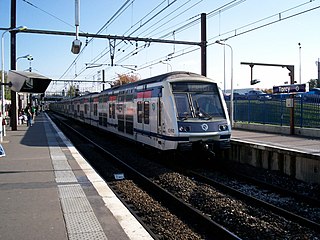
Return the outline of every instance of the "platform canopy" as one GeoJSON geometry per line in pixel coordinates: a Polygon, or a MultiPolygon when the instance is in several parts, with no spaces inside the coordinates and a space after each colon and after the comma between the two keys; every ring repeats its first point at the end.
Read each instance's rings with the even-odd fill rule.
{"type": "Polygon", "coordinates": [[[44,93],[49,85],[51,81],[52,80],[48,78],[39,74],[32,72],[19,71],[9,70],[8,78],[8,82],[12,83],[11,91],[12,90],[16,92],[39,93],[44,93]]]}

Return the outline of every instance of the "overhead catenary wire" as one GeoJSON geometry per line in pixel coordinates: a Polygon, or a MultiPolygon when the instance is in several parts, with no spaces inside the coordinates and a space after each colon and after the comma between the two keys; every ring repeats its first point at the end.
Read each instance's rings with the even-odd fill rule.
{"type": "MultiPolygon", "coordinates": [[[[71,27],[71,28],[75,27],[73,25],[67,22],[53,14],[52,14],[49,12],[37,6],[29,1],[25,0],[22,0],[22,1],[35,8],[54,18],[59,21],[71,27]]],[[[84,31],[78,30],[82,32],[84,31]]]]}
{"type": "MultiPolygon", "coordinates": [[[[291,18],[320,8],[320,6],[317,6],[285,17],[283,17],[279,19],[253,28],[239,33],[240,32],[234,31],[236,30],[229,31],[218,36],[211,38],[207,45],[208,47],[213,45],[217,43],[216,42],[217,38],[227,34],[233,33],[237,32],[237,34],[232,35],[222,40],[227,40],[234,37],[251,32],[270,25],[277,23],[277,22],[286,20],[291,18]],[[211,40],[216,39],[213,41],[211,40]]],[[[191,53],[197,51],[199,51],[199,49],[192,46],[190,47],[182,48],[179,52],[178,50],[175,55],[170,57],[172,58],[171,59],[177,58],[191,53]]],[[[162,58],[158,58],[157,60],[149,62],[137,68],[137,71],[145,69],[150,67],[159,63],[159,59],[163,59],[167,56],[162,56],[162,58]]],[[[265,20],[275,16],[280,15],[285,12],[295,9],[296,7],[294,7],[279,13],[273,15],[262,19],[265,20]]],[[[236,29],[240,29],[246,26],[248,26],[256,23],[262,21],[260,20],[259,20],[236,29]]],[[[298,7],[303,5],[301,5],[297,6],[298,7]]]]}
{"type": "MultiPolygon", "coordinates": [[[[266,27],[272,24],[276,23],[280,21],[286,20],[291,18],[320,8],[320,6],[319,6],[302,11],[298,13],[293,14],[289,16],[280,18],[277,20],[252,28],[242,32],[239,32],[239,30],[249,26],[251,26],[265,20],[272,18],[276,16],[282,16],[283,14],[303,6],[315,0],[311,0],[311,1],[306,2],[280,12],[264,18],[245,25],[235,29],[218,35],[209,39],[208,42],[207,46],[210,46],[214,44],[218,37],[224,36],[228,34],[234,34],[232,35],[224,38],[223,40],[227,40],[234,37],[257,30],[261,28],[266,27]]],[[[199,49],[192,46],[190,47],[187,47],[179,51],[181,52],[181,53],[171,57],[172,58],[176,58],[190,53],[199,50],[199,49]]],[[[136,70],[140,70],[144,68],[139,68],[136,70]]],[[[162,59],[166,57],[164,56],[163,55],[162,59]]]]}
{"type": "MultiPolygon", "coordinates": [[[[146,25],[148,23],[162,12],[169,7],[175,2],[178,0],[174,0],[174,1],[165,6],[156,13],[148,19],[135,30],[131,31],[131,34],[128,35],[130,35],[137,31],[139,29],[146,25]]],[[[99,60],[103,57],[109,52],[108,50],[104,50],[104,51],[99,53],[97,57],[91,62],[93,63],[97,62],[99,60]]],[[[150,15],[150,12],[154,12],[154,10],[158,8],[159,4],[157,7],[153,9],[142,18],[143,19],[150,15]]],[[[85,68],[83,68],[78,75],[79,76],[87,69],[85,68]]],[[[71,67],[73,66],[71,64],[68,70],[68,72],[71,67]]],[[[167,1],[166,0],[161,2],[163,3],[167,1]]],[[[118,45],[119,44],[115,45],[118,46],[118,45]]]]}
{"type": "MultiPolygon", "coordinates": [[[[193,26],[199,22],[200,22],[200,15],[196,15],[196,16],[190,18],[185,21],[183,21],[183,26],[172,31],[176,33],[178,31],[180,32],[193,26]],[[189,23],[184,23],[187,21],[192,21],[189,23]]],[[[218,8],[213,10],[209,12],[211,17],[212,16],[214,12],[221,12],[226,11],[223,9],[229,9],[247,0],[233,0],[229,2],[218,8]]],[[[188,1],[179,6],[161,19],[156,22],[158,23],[165,19],[170,15],[180,9],[184,6],[191,1],[188,1]]],[[[184,10],[185,12],[193,8],[203,0],[201,0],[184,10]]],[[[117,61],[122,62],[126,59],[123,58],[130,57],[131,54],[132,56],[132,52],[131,52],[124,57],[117,61]]],[[[109,51],[105,51],[105,53],[100,55],[98,59],[95,59],[96,62],[98,60],[105,56],[108,52],[109,51]]],[[[177,17],[179,16],[179,14],[167,21],[166,24],[172,21],[177,17]]],[[[171,30],[169,33],[164,36],[159,37],[160,39],[164,39],[168,34],[172,35],[172,34],[171,30]]],[[[153,26],[149,26],[148,30],[152,27],[156,25],[151,25],[153,26]]],[[[157,30],[160,27],[158,26],[157,30]]],[[[163,25],[159,26],[162,27],[163,25]]],[[[142,26],[138,27],[141,28],[142,26]]],[[[145,18],[144,16],[143,19],[145,18]]]]}
{"type": "MultiPolygon", "coordinates": [[[[286,20],[319,8],[320,6],[314,7],[289,16],[283,17],[284,13],[286,13],[311,2],[313,1],[309,1],[304,3],[286,10],[265,18],[258,20],[235,29],[231,30],[210,38],[208,41],[208,46],[210,46],[214,44],[216,39],[222,37],[226,40],[234,37],[254,31],[281,21],[286,20]],[[269,23],[262,24],[258,26],[254,26],[255,25],[262,22],[275,17],[277,16],[281,16],[281,18],[277,19],[278,20],[267,22],[269,23]],[[248,29],[247,28],[251,26],[255,27],[248,29]]],[[[190,47],[186,48],[185,48],[178,52],[176,54],[173,58],[176,58],[190,53],[198,50],[198,48],[190,47]]],[[[117,61],[122,62],[130,59],[130,54],[125,54],[127,55],[117,61]]],[[[140,70],[147,67],[148,63],[144,64],[146,65],[142,65],[139,69],[138,67],[137,70],[140,70]]],[[[170,31],[167,36],[163,35],[162,37],[166,37],[172,35],[172,32],[170,31]]],[[[192,26],[189,22],[188,25],[184,27],[187,29],[192,26]]],[[[213,15],[218,14],[213,11],[209,13],[213,15]]],[[[138,49],[139,53],[143,48],[142,46],[138,49]]],[[[181,26],[181,31],[185,30],[181,26]]],[[[85,70],[83,72],[78,74],[78,76],[82,74],[85,70]]],[[[234,2],[236,1],[232,1],[230,2],[234,2]]],[[[191,22],[195,24],[197,23],[191,22]]],[[[154,66],[153,62],[152,63],[154,66]]]]}
{"type": "MultiPolygon", "coordinates": [[[[143,27],[144,25],[149,22],[157,16],[162,12],[168,7],[172,5],[172,3],[176,2],[176,0],[170,3],[153,16],[152,16],[144,22],[144,24],[141,24],[137,29],[132,32],[131,33],[131,34],[135,32],[139,29],[143,27]]],[[[109,51],[107,49],[103,52],[99,52],[101,53],[92,61],[94,63],[103,58],[109,51]]],[[[182,4],[182,5],[177,6],[177,8],[171,12],[175,12],[176,10],[182,8],[180,7],[186,4],[182,4]]],[[[161,4],[157,5],[157,7],[150,11],[153,12],[154,12],[154,9],[157,9],[164,1],[161,4]]],[[[86,69],[83,68],[81,71],[82,72],[78,75],[81,75],[86,69]]],[[[145,17],[150,15],[150,13],[147,14],[147,15],[142,18],[143,19],[145,19],[145,17]]],[[[132,53],[129,53],[129,55],[132,55],[132,53]]],[[[193,5],[193,6],[194,7],[196,4],[193,5]]],[[[203,0],[199,1],[201,2],[203,0]]],[[[117,45],[118,47],[118,44],[117,45]]]]}

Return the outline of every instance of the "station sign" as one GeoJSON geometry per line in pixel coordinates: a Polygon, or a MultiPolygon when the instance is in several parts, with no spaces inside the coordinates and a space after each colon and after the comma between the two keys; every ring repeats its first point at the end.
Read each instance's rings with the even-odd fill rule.
{"type": "Polygon", "coordinates": [[[294,84],[290,85],[276,86],[273,87],[273,93],[294,93],[305,92],[306,90],[306,84],[294,84]]]}

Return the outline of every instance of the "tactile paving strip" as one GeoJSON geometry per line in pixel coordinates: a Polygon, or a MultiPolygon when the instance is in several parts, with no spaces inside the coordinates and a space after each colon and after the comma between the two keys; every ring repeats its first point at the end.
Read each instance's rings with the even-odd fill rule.
{"type": "Polygon", "coordinates": [[[79,184],[70,184],[66,185],[58,185],[58,187],[61,199],[62,198],[75,198],[86,197],[86,196],[83,190],[79,184]]]}
{"type": "Polygon", "coordinates": [[[93,210],[87,198],[83,197],[79,198],[62,198],[61,201],[62,206],[64,214],[65,213],[78,213],[89,212],[93,212],[93,210]]]}
{"type": "Polygon", "coordinates": [[[71,168],[67,161],[63,160],[58,160],[60,161],[52,161],[53,166],[54,170],[71,170],[71,168]]]}
{"type": "Polygon", "coordinates": [[[69,239],[77,239],[81,240],[92,239],[106,240],[107,238],[97,218],[94,213],[92,208],[83,190],[79,184],[69,184],[67,185],[58,185],[60,199],[66,224],[69,239]]]}
{"type": "Polygon", "coordinates": [[[50,153],[52,160],[67,160],[66,156],[65,155],[62,151],[60,147],[49,147],[50,151],[50,153]]]}
{"type": "Polygon", "coordinates": [[[73,172],[74,171],[55,171],[55,177],[56,177],[55,179],[57,183],[77,182],[77,180],[73,172]]]}
{"type": "Polygon", "coordinates": [[[70,234],[69,235],[69,240],[107,240],[107,238],[104,233],[105,232],[89,232],[87,233],[70,234]]]}
{"type": "Polygon", "coordinates": [[[69,234],[76,233],[100,232],[103,231],[94,213],[92,212],[87,212],[83,213],[78,213],[64,214],[65,220],[66,220],[67,230],[69,234]]]}
{"type": "MultiPolygon", "coordinates": [[[[57,183],[76,182],[73,184],[66,184],[58,185],[59,194],[67,229],[69,240],[107,240],[107,238],[82,188],[78,182],[68,162],[66,157],[54,139],[49,140],[53,145],[57,145],[59,147],[50,147],[50,153],[57,183]]],[[[46,125],[46,134],[51,134],[50,128],[46,125]]]]}

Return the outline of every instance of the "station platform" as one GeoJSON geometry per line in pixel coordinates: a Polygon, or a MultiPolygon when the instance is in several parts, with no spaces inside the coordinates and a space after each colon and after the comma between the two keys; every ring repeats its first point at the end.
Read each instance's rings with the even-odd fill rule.
{"type": "Polygon", "coordinates": [[[5,156],[0,158],[0,239],[10,240],[15,239],[33,240],[42,239],[50,240],[77,239],[115,239],[119,240],[138,239],[153,239],[149,234],[116,197],[104,181],[91,167],[66,138],[43,112],[36,117],[33,126],[18,125],[18,130],[12,131],[7,127],[6,133],[1,144],[5,151],[5,156]]]}
{"type": "Polygon", "coordinates": [[[320,156],[320,138],[308,137],[303,137],[294,135],[290,135],[270,133],[237,129],[232,129],[232,133],[231,140],[257,144],[270,147],[274,147],[280,149],[302,153],[313,155],[320,156]]]}

